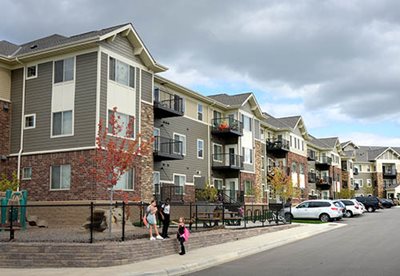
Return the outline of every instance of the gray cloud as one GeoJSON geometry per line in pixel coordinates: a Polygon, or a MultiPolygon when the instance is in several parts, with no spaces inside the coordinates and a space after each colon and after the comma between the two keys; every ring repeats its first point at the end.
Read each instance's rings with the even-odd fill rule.
{"type": "Polygon", "coordinates": [[[318,86],[318,90],[302,94],[306,108],[323,108],[336,107],[345,115],[361,119],[392,117],[399,112],[400,98],[396,93],[399,87],[400,33],[399,1],[372,1],[367,0],[351,1],[283,1],[230,1],[226,0],[178,1],[149,0],[145,1],[97,1],[93,0],[83,1],[19,1],[3,0],[0,8],[7,11],[0,19],[0,37],[12,42],[21,43],[54,33],[69,35],[128,22],[132,22],[153,55],[161,63],[180,71],[189,71],[194,69],[211,78],[224,76],[221,71],[226,70],[263,84],[278,83],[296,90],[311,86],[318,86]],[[190,56],[190,62],[179,63],[183,56],[190,56]]]}

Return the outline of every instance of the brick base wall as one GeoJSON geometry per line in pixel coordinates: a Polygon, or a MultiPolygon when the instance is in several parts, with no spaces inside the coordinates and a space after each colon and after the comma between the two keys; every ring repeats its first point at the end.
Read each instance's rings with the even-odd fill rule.
{"type": "Polygon", "coordinates": [[[300,170],[300,165],[302,165],[304,170],[303,171],[305,180],[305,187],[306,188],[302,189],[301,200],[304,200],[308,198],[309,189],[308,184],[308,162],[307,157],[296,154],[292,152],[289,152],[287,156],[288,164],[287,166],[290,168],[290,176],[292,172],[292,163],[296,161],[297,167],[297,177],[298,175],[297,183],[300,183],[300,175],[301,177],[300,170]]]}
{"type": "MultiPolygon", "coordinates": [[[[10,152],[10,130],[11,124],[10,126],[11,114],[11,103],[4,101],[0,100],[0,153],[0,157],[4,155],[4,156],[8,156],[10,152]]],[[[2,173],[6,173],[7,171],[7,161],[0,158],[0,174],[2,173]]]]}
{"type": "MultiPolygon", "coordinates": [[[[150,241],[146,239],[135,240],[123,242],[96,243],[92,244],[84,244],[26,243],[0,243],[0,267],[30,268],[51,267],[103,267],[127,264],[178,253],[178,243],[174,238],[162,241],[150,241]]],[[[186,245],[190,255],[190,250],[204,247],[238,240],[251,237],[265,233],[296,227],[298,225],[282,225],[278,226],[251,229],[235,230],[218,230],[200,233],[193,233],[186,245]]]]}

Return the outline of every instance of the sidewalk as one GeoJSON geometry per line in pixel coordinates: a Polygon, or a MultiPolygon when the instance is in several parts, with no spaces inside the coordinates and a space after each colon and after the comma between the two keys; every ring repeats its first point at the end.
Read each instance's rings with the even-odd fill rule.
{"type": "Polygon", "coordinates": [[[52,268],[42,269],[13,269],[1,268],[1,276],[22,275],[26,276],[37,275],[43,276],[52,275],[80,275],[85,276],[110,275],[117,276],[121,275],[125,276],[136,275],[181,275],[200,270],[264,251],[309,237],[345,226],[345,224],[328,223],[326,224],[301,224],[301,226],[285,230],[268,233],[253,237],[228,243],[193,250],[182,256],[176,255],[172,255],[132,264],[118,266],[97,268],[62,268],[56,269],[52,268]]]}

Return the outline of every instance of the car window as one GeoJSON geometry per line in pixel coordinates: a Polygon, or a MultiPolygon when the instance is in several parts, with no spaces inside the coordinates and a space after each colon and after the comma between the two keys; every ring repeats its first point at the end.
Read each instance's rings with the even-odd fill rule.
{"type": "Polygon", "coordinates": [[[304,202],[300,204],[295,208],[308,208],[309,206],[309,202],[304,202]]]}
{"type": "Polygon", "coordinates": [[[336,201],[337,202],[333,202],[336,207],[341,207],[339,208],[343,207],[340,202],[336,201]]]}
{"type": "Polygon", "coordinates": [[[346,205],[346,206],[353,205],[354,205],[354,202],[350,200],[342,200],[340,201],[346,205]]]}

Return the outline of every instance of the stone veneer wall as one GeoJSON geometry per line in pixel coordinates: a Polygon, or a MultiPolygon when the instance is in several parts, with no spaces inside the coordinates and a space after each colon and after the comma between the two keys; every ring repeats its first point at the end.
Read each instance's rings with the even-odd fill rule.
{"type": "MultiPolygon", "coordinates": [[[[256,174],[252,173],[247,173],[241,172],[240,175],[240,191],[245,191],[245,187],[244,182],[247,180],[251,181],[253,184],[253,188],[256,184],[256,174]]],[[[246,196],[246,193],[244,197],[245,203],[256,203],[255,200],[255,196],[246,196]]]]}
{"type": "Polygon", "coordinates": [[[255,141],[255,181],[253,186],[255,191],[255,202],[258,203],[263,202],[263,198],[262,179],[263,181],[262,172],[263,174],[262,167],[262,156],[263,152],[262,148],[263,144],[259,141],[255,141]]]}
{"type": "MultiPolygon", "coordinates": [[[[148,155],[143,157],[141,161],[140,180],[140,187],[138,187],[140,192],[140,196],[141,200],[146,202],[150,202],[153,197],[153,152],[151,148],[148,155]]],[[[154,129],[154,111],[153,106],[142,102],[141,105],[141,119],[140,117],[141,125],[141,136],[143,140],[148,141],[153,141],[154,129]]]]}
{"type": "MultiPolygon", "coordinates": [[[[10,135],[11,121],[10,123],[11,117],[11,103],[4,101],[0,100],[0,157],[4,155],[4,156],[8,156],[10,152],[10,135]],[[8,105],[8,110],[7,108],[8,105]]],[[[5,160],[1,160],[0,158],[0,174],[2,173],[6,173],[7,169],[7,161],[5,160]]]]}
{"type": "MultiPolygon", "coordinates": [[[[342,177],[342,172],[341,168],[333,167],[333,174],[332,176],[334,180],[335,178],[335,182],[339,181],[336,179],[337,175],[339,175],[339,177],[342,177]]],[[[333,183],[332,188],[334,192],[338,192],[336,187],[336,183],[334,183],[333,183]]],[[[342,179],[339,179],[340,183],[342,183],[342,179]]]]}
{"type": "Polygon", "coordinates": [[[380,197],[384,197],[384,188],[383,177],[383,173],[381,172],[377,172],[376,175],[376,184],[377,184],[374,190],[377,196],[380,197]]]}

